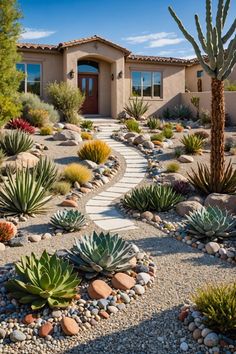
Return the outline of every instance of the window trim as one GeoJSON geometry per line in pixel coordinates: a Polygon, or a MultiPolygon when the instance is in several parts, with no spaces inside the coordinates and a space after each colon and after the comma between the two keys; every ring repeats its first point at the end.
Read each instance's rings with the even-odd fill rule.
{"type": "Polygon", "coordinates": [[[25,61],[23,62],[17,62],[17,64],[23,64],[25,68],[25,75],[26,73],[24,80],[24,92],[27,93],[28,93],[27,88],[27,83],[28,81],[27,76],[28,76],[26,68],[27,68],[27,65],[39,65],[40,67],[40,82],[39,80],[40,86],[40,97],[42,97],[43,87],[43,79],[42,81],[43,76],[42,67],[43,69],[42,63],[38,62],[31,62],[25,61]]]}
{"type": "MultiPolygon", "coordinates": [[[[130,68],[130,90],[131,96],[130,94],[130,99],[139,98],[137,99],[150,100],[159,100],[157,101],[163,100],[163,70],[157,70],[142,68],[143,69],[135,68],[130,68]],[[143,92],[142,93],[141,96],[134,96],[132,90],[133,85],[132,84],[133,82],[132,77],[132,73],[135,72],[140,72],[141,74],[147,72],[151,72],[152,76],[151,77],[152,84],[151,82],[152,88],[151,86],[152,94],[151,96],[143,96],[143,92]],[[159,96],[154,96],[153,76],[153,73],[160,73],[161,77],[160,90],[161,95],[159,96]]],[[[141,90],[143,91],[143,87],[144,86],[141,86],[141,90]]]]}

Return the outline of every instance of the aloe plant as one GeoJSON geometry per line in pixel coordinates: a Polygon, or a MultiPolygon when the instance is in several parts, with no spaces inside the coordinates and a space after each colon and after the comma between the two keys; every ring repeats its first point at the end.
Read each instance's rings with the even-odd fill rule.
{"type": "Polygon", "coordinates": [[[18,276],[18,277],[8,281],[5,286],[7,290],[11,293],[12,297],[18,299],[21,304],[30,304],[32,309],[33,310],[37,310],[47,305],[52,308],[63,308],[68,307],[77,293],[76,288],[79,285],[80,281],[76,273],[73,273],[73,267],[68,264],[68,261],[58,258],[55,254],[51,256],[45,251],[44,251],[40,258],[37,258],[33,252],[30,256],[22,256],[20,261],[15,264],[15,270],[18,276]]]}
{"type": "Polygon", "coordinates": [[[69,232],[77,231],[81,229],[85,224],[86,220],[83,214],[82,214],[77,210],[64,210],[62,211],[58,211],[51,217],[50,222],[53,226],[59,229],[62,229],[69,232]]]}
{"type": "Polygon", "coordinates": [[[7,181],[4,181],[2,186],[0,189],[0,214],[4,215],[31,214],[41,213],[46,212],[45,205],[52,197],[51,195],[47,195],[47,191],[43,185],[41,178],[37,178],[36,170],[31,171],[28,167],[24,169],[16,169],[16,175],[13,175],[9,172],[7,172],[7,181]]]}
{"type": "Polygon", "coordinates": [[[129,116],[134,118],[138,120],[148,111],[150,105],[148,103],[144,103],[143,99],[137,97],[135,98],[128,103],[130,104],[125,105],[124,109],[125,111],[129,116]]]}
{"type": "Polygon", "coordinates": [[[14,155],[30,150],[33,146],[33,141],[31,137],[26,133],[20,130],[13,130],[13,131],[2,136],[0,142],[0,147],[6,154],[10,156],[14,155]]]}
{"type": "Polygon", "coordinates": [[[84,272],[90,273],[90,277],[93,277],[100,273],[107,274],[121,271],[125,271],[132,268],[130,261],[134,256],[134,252],[131,244],[121,238],[118,234],[112,235],[110,233],[104,234],[103,232],[99,234],[95,232],[89,236],[83,236],[82,238],[76,239],[75,244],[70,252],[69,249],[67,256],[69,260],[75,267],[84,272]]]}

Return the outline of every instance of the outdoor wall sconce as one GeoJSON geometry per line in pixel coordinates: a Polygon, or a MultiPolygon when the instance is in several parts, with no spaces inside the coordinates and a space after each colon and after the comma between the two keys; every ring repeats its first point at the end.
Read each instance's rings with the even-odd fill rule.
{"type": "Polygon", "coordinates": [[[114,74],[111,74],[111,80],[114,81],[114,74]]]}
{"type": "Polygon", "coordinates": [[[73,79],[75,76],[75,71],[72,69],[69,73],[70,79],[73,79]]]}
{"type": "Polygon", "coordinates": [[[123,71],[120,71],[118,75],[118,77],[120,80],[123,76],[123,71]]]}

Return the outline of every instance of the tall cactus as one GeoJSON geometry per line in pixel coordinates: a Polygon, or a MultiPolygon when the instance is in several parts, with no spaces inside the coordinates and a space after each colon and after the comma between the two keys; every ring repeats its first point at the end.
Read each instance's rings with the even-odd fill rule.
{"type": "Polygon", "coordinates": [[[230,6],[231,0],[218,0],[218,7],[216,17],[215,25],[213,24],[212,13],[212,0],[206,0],[206,36],[203,32],[198,15],[195,15],[195,22],[198,35],[198,39],[203,51],[208,57],[203,56],[200,46],[191,34],[190,35],[176,14],[170,6],[169,11],[185,37],[192,45],[200,64],[205,71],[211,78],[212,101],[211,102],[211,116],[212,120],[211,125],[211,185],[214,187],[210,189],[215,192],[222,192],[220,186],[225,174],[224,138],[225,120],[224,82],[224,81],[231,73],[236,63],[236,18],[224,35],[223,32],[230,6]],[[230,40],[227,51],[224,49],[224,45],[230,40]]]}

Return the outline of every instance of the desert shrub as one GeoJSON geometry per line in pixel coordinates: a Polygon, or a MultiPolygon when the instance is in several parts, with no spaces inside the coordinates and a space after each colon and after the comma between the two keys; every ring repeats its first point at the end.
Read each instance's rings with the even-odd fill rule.
{"type": "Polygon", "coordinates": [[[53,127],[48,125],[49,126],[45,126],[41,127],[40,131],[40,135],[46,136],[48,135],[52,135],[53,133],[53,127]]]}
{"type": "Polygon", "coordinates": [[[58,172],[57,168],[54,162],[52,161],[47,157],[40,157],[40,158],[37,164],[34,168],[36,172],[36,178],[40,180],[41,184],[45,189],[49,190],[56,181],[57,180],[58,172]]]}
{"type": "Polygon", "coordinates": [[[138,187],[132,190],[131,193],[126,194],[123,199],[123,205],[128,208],[144,212],[145,211],[167,211],[174,207],[177,203],[183,200],[183,197],[175,192],[172,187],[165,185],[150,185],[143,187],[138,187]]]}
{"type": "Polygon", "coordinates": [[[162,128],[165,129],[165,128],[173,130],[174,128],[174,124],[171,122],[167,122],[163,121],[162,124],[162,128]]]}
{"type": "Polygon", "coordinates": [[[149,108],[149,104],[148,103],[144,103],[143,99],[141,99],[137,97],[133,98],[135,99],[130,100],[130,101],[124,108],[125,111],[129,116],[138,120],[147,112],[149,108]]]}
{"type": "Polygon", "coordinates": [[[180,169],[180,164],[176,162],[172,162],[168,163],[166,167],[166,171],[170,173],[175,173],[179,171],[180,169]]]}
{"type": "Polygon", "coordinates": [[[21,115],[21,107],[22,109],[20,102],[18,101],[18,97],[14,98],[15,97],[4,96],[4,95],[0,93],[0,128],[6,123],[10,120],[21,115]]]}
{"type": "Polygon", "coordinates": [[[88,132],[81,132],[81,138],[84,140],[92,140],[93,138],[92,134],[91,134],[88,132]]]}
{"type": "Polygon", "coordinates": [[[165,127],[162,132],[165,138],[167,139],[171,139],[173,137],[174,133],[172,129],[173,128],[165,127]]]}
{"type": "Polygon", "coordinates": [[[165,137],[164,137],[163,133],[157,133],[159,134],[155,134],[151,135],[151,141],[156,141],[163,142],[165,137]]]}
{"type": "Polygon", "coordinates": [[[75,163],[71,163],[64,168],[63,175],[65,179],[73,184],[73,183],[77,182],[82,185],[92,180],[93,176],[93,175],[92,171],[87,168],[87,167],[80,164],[75,163]]]}
{"type": "Polygon", "coordinates": [[[170,109],[171,108],[168,108],[164,109],[162,113],[162,117],[165,119],[169,119],[172,118],[172,113],[170,109]]]}
{"type": "Polygon", "coordinates": [[[171,117],[175,118],[176,119],[182,119],[180,120],[188,119],[188,120],[192,118],[192,112],[189,106],[188,106],[181,104],[180,105],[176,105],[173,109],[171,113],[171,117]]]}
{"type": "Polygon", "coordinates": [[[232,148],[236,147],[236,138],[234,137],[228,137],[226,138],[225,139],[225,144],[224,148],[226,152],[229,152],[231,148],[232,148]]]}
{"type": "Polygon", "coordinates": [[[224,334],[231,334],[235,333],[236,325],[236,282],[229,284],[220,284],[208,285],[202,288],[198,289],[192,297],[196,305],[198,311],[199,311],[204,315],[205,319],[205,323],[209,328],[213,330],[218,331],[224,334]]]}
{"type": "Polygon", "coordinates": [[[38,97],[40,96],[30,93],[22,93],[20,96],[20,101],[22,105],[23,111],[23,116],[27,121],[28,119],[28,114],[29,110],[34,109],[40,110],[47,111],[48,115],[48,119],[53,123],[57,122],[59,120],[59,116],[58,112],[54,109],[53,105],[44,102],[38,97]]]}
{"type": "Polygon", "coordinates": [[[24,152],[30,150],[33,146],[33,141],[30,136],[26,133],[20,130],[13,130],[12,132],[4,134],[0,139],[0,147],[8,156],[12,156],[21,153],[19,152],[24,152]]]}
{"type": "Polygon", "coordinates": [[[200,122],[202,125],[206,125],[211,124],[211,116],[209,111],[207,110],[201,110],[200,115],[200,122]]]}
{"type": "Polygon", "coordinates": [[[4,220],[0,220],[0,242],[4,242],[3,243],[8,241],[14,237],[15,237],[17,233],[17,229],[15,225],[11,222],[6,221],[4,220]]]}
{"type": "Polygon", "coordinates": [[[139,123],[136,121],[132,119],[127,119],[129,120],[126,120],[125,124],[127,129],[129,130],[127,131],[134,132],[140,133],[141,131],[140,126],[139,128],[139,123]]]}
{"type": "Polygon", "coordinates": [[[161,125],[161,123],[160,119],[154,117],[150,117],[147,122],[147,125],[151,130],[160,129],[161,125]]]}
{"type": "Polygon", "coordinates": [[[198,131],[193,134],[198,137],[199,137],[204,140],[208,139],[210,136],[211,135],[207,132],[203,130],[202,131],[198,131]]]}
{"type": "Polygon", "coordinates": [[[89,160],[94,162],[98,164],[105,163],[110,155],[112,150],[111,149],[109,145],[105,142],[100,140],[96,140],[92,141],[89,141],[83,144],[81,148],[79,149],[78,154],[78,155],[81,160],[89,160]]]}
{"type": "Polygon", "coordinates": [[[89,120],[84,120],[80,123],[80,127],[83,129],[92,130],[93,128],[93,121],[89,120]]]}
{"type": "Polygon", "coordinates": [[[180,133],[183,132],[184,128],[181,124],[178,123],[178,125],[177,123],[175,127],[176,131],[176,132],[180,133]]]}
{"type": "Polygon", "coordinates": [[[85,97],[78,88],[73,87],[66,82],[61,82],[59,83],[55,82],[48,85],[47,90],[49,97],[56,109],[61,112],[65,120],[71,123],[78,123],[79,118],[78,115],[81,109],[84,102],[85,97]]]}
{"type": "Polygon", "coordinates": [[[51,217],[50,222],[56,229],[61,229],[68,232],[72,232],[80,230],[86,223],[86,220],[83,214],[82,214],[77,210],[66,210],[66,209],[62,211],[60,210],[58,211],[51,217]]]}
{"type": "Polygon", "coordinates": [[[46,110],[40,109],[31,109],[28,111],[27,118],[27,119],[33,126],[41,128],[42,127],[47,124],[48,124],[49,120],[48,112],[46,110]]]}
{"type": "Polygon", "coordinates": [[[204,141],[205,140],[200,137],[193,134],[188,134],[190,135],[186,135],[181,139],[181,143],[184,145],[185,153],[190,154],[200,154],[203,147],[204,141]]]}
{"type": "Polygon", "coordinates": [[[192,190],[191,186],[189,182],[178,180],[180,181],[175,181],[172,186],[175,191],[180,194],[186,196],[184,195],[188,195],[191,191],[192,190]]]}
{"type": "Polygon", "coordinates": [[[52,191],[57,194],[64,195],[68,194],[70,192],[71,188],[71,183],[64,181],[58,181],[54,183],[52,187],[52,191]]]}
{"type": "Polygon", "coordinates": [[[32,126],[31,126],[29,122],[21,118],[17,118],[9,121],[6,128],[11,129],[16,129],[24,131],[26,133],[30,134],[34,134],[35,132],[35,128],[32,126]]]}

